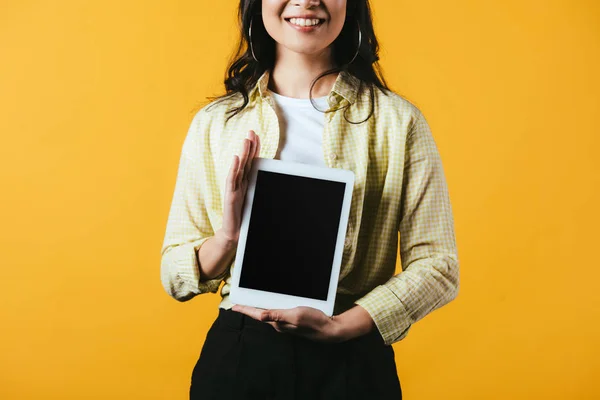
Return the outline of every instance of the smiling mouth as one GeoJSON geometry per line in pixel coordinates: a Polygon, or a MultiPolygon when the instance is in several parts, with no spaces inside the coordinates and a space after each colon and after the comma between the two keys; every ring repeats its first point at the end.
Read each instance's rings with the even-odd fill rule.
{"type": "Polygon", "coordinates": [[[318,18],[313,19],[293,18],[285,18],[285,20],[296,27],[307,28],[317,27],[323,24],[326,21],[323,19],[316,19],[318,18]]]}

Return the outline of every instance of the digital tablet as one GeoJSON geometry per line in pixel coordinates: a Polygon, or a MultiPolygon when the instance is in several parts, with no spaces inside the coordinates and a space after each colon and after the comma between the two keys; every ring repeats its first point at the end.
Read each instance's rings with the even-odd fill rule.
{"type": "Polygon", "coordinates": [[[300,306],[307,306],[319,309],[329,316],[333,315],[335,301],[354,184],[354,173],[349,170],[322,167],[271,159],[255,158],[249,176],[249,183],[243,207],[241,225],[229,296],[232,303],[270,309],[276,308],[285,309],[300,306]]]}

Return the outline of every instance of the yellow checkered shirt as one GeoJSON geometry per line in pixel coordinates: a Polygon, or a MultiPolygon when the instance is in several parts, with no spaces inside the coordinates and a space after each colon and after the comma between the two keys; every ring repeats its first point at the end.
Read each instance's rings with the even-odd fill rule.
{"type": "MultiPolygon", "coordinates": [[[[355,183],[342,261],[334,314],[338,314],[358,303],[369,313],[387,345],[397,342],[406,336],[412,324],[456,298],[459,286],[459,269],[452,210],[440,155],[426,119],[417,107],[401,96],[391,91],[375,89],[374,114],[363,124],[350,124],[344,117],[353,122],[363,121],[369,112],[371,101],[368,89],[358,96],[359,79],[347,72],[340,72],[328,97],[329,107],[338,111],[325,114],[325,126],[322,134],[323,156],[328,167],[352,170],[355,174],[355,183]],[[395,275],[399,241],[402,272],[395,275]]],[[[215,279],[205,280],[199,274],[197,250],[222,224],[223,196],[226,179],[234,154],[240,154],[242,142],[251,128],[261,137],[261,158],[275,158],[279,143],[279,122],[274,103],[267,86],[270,74],[267,70],[249,93],[249,103],[245,109],[226,123],[226,110],[240,102],[240,96],[219,103],[211,102],[196,113],[184,140],[161,255],[161,281],[168,294],[179,301],[186,301],[201,293],[216,293],[222,281],[220,308],[230,309],[233,305],[229,299],[231,272],[236,259],[223,274],[215,279]]]]}

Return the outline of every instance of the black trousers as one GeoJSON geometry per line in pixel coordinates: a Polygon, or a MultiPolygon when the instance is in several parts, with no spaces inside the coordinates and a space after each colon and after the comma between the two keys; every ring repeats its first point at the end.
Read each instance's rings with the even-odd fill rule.
{"type": "Polygon", "coordinates": [[[402,392],[397,373],[393,348],[385,344],[376,328],[369,334],[345,342],[331,343],[310,340],[294,334],[278,332],[270,325],[234,311],[220,308],[218,317],[209,330],[199,358],[192,372],[190,391],[190,400],[228,399],[327,400],[379,399],[402,400],[402,392]]]}

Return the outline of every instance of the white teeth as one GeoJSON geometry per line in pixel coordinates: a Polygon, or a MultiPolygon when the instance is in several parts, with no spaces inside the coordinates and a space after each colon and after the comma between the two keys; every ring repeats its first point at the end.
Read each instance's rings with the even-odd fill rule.
{"type": "Polygon", "coordinates": [[[313,19],[295,18],[291,18],[290,21],[292,24],[300,26],[311,26],[318,25],[319,23],[319,19],[313,19]]]}

